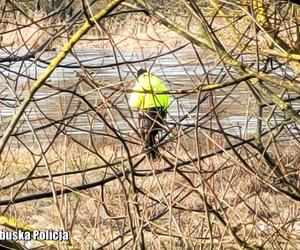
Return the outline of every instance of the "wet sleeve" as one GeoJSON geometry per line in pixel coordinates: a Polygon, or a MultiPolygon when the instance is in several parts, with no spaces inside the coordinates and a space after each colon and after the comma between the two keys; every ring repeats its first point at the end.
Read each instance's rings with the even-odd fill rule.
{"type": "Polygon", "coordinates": [[[129,106],[132,108],[136,108],[140,109],[142,104],[142,99],[143,93],[139,92],[133,92],[136,91],[141,91],[143,90],[139,82],[137,82],[134,87],[129,99],[129,106]]]}

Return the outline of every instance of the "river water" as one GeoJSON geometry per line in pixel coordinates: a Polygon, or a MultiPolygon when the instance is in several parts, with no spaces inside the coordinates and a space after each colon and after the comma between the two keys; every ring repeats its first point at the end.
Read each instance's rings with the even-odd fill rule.
{"type": "MultiPolygon", "coordinates": [[[[176,52],[142,62],[133,62],[158,55],[150,52],[143,55],[138,52],[125,52],[116,56],[111,52],[99,49],[94,49],[75,51],[64,59],[60,67],[55,70],[46,83],[63,89],[74,90],[74,86],[86,72],[79,66],[78,61],[87,66],[86,71],[97,83],[97,87],[92,88],[83,82],[77,85],[77,92],[86,97],[93,106],[101,102],[101,95],[107,97],[111,95],[110,99],[118,109],[122,111],[125,116],[126,120],[120,116],[115,108],[111,108],[112,119],[102,106],[98,111],[105,116],[111,125],[121,132],[127,134],[133,129],[128,125],[128,121],[136,127],[136,119],[130,115],[125,96],[126,91],[113,93],[110,88],[122,86],[132,87],[134,80],[133,72],[142,67],[149,69],[167,83],[172,91],[193,89],[209,82],[221,83],[228,78],[221,64],[217,66],[212,61],[207,60],[200,64],[194,51],[189,46],[176,52]],[[117,62],[128,62],[118,66],[110,66],[117,62]]],[[[215,107],[223,127],[229,132],[237,135],[246,137],[253,134],[256,128],[257,119],[253,113],[256,109],[254,96],[244,82],[235,87],[231,86],[208,93],[201,93],[200,99],[207,97],[200,105],[199,112],[200,123],[207,126],[218,127],[211,107],[215,107]],[[226,95],[226,99],[222,101],[226,95]]],[[[1,63],[1,81],[0,88],[1,98],[0,111],[2,123],[2,132],[16,110],[16,104],[14,96],[8,88],[8,83],[14,89],[21,100],[26,94],[34,79],[41,75],[50,60],[56,55],[56,51],[44,52],[40,58],[42,61],[35,60],[23,62],[7,63],[1,63]]],[[[26,111],[34,128],[49,124],[49,120],[54,121],[76,113],[83,112],[87,108],[77,96],[73,98],[68,113],[65,112],[73,94],[63,92],[58,95],[56,90],[43,86],[34,96],[36,102],[28,107],[26,111]]],[[[196,105],[198,101],[198,94],[180,95],[174,95],[167,120],[170,124],[193,125],[197,115],[195,110],[190,112],[196,105]]],[[[90,111],[89,116],[85,113],[74,118],[64,130],[65,134],[76,135],[86,137],[90,131],[106,132],[108,127],[90,111]]],[[[265,129],[281,121],[283,117],[279,114],[271,117],[270,121],[262,123],[265,129]]],[[[38,134],[43,138],[56,129],[53,125],[45,130],[39,130],[38,134]]],[[[27,131],[29,128],[27,123],[23,120],[19,124],[17,132],[27,131]]],[[[299,111],[300,105],[299,100],[291,103],[292,107],[299,111]]],[[[268,113],[272,107],[264,109],[264,118],[267,119],[268,113]]],[[[1,52],[0,57],[4,58],[8,55],[1,52]]],[[[19,51],[17,55],[23,55],[25,51],[19,51]]],[[[286,97],[296,97],[293,95],[286,95],[286,97]]],[[[25,140],[30,140],[30,136],[25,140]]]]}

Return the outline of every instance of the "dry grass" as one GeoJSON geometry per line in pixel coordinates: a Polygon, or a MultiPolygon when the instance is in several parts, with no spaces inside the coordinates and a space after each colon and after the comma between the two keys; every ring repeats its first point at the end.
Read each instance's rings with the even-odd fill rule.
{"type": "MultiPolygon", "coordinates": [[[[267,152],[272,160],[271,165],[255,145],[245,143],[234,150],[228,149],[228,143],[219,126],[220,134],[210,131],[199,129],[200,148],[196,146],[195,127],[188,133],[178,125],[167,139],[173,139],[159,149],[164,156],[159,162],[153,163],[146,158],[138,165],[139,160],[146,154],[139,154],[142,146],[133,146],[128,144],[135,176],[125,174],[131,169],[123,144],[119,141],[111,141],[94,146],[92,142],[87,140],[81,142],[85,149],[67,138],[57,139],[54,144],[48,140],[45,146],[53,145],[44,155],[24,137],[12,137],[12,141],[22,140],[28,148],[6,145],[6,153],[1,155],[0,183],[2,202],[15,196],[18,198],[39,193],[51,192],[52,184],[56,190],[69,189],[74,187],[112,178],[107,183],[81,191],[75,191],[58,197],[57,201],[51,197],[18,203],[2,209],[3,214],[10,216],[37,229],[65,229],[71,233],[71,244],[80,249],[93,249],[97,248],[114,249],[133,249],[136,245],[135,234],[143,233],[146,249],[194,249],[238,249],[238,239],[250,245],[268,249],[296,249],[300,248],[299,225],[299,146],[296,141],[281,142],[266,135],[262,144],[269,147],[263,153],[267,152]],[[7,185],[26,178],[35,167],[33,178],[45,176],[2,189],[7,185]],[[62,173],[51,181],[47,164],[52,174],[62,173]],[[274,166],[281,171],[286,180],[273,171],[274,166]],[[63,174],[71,171],[81,171],[69,175],[63,174]],[[97,166],[93,171],[84,171],[97,166]],[[141,223],[143,228],[136,228],[141,223]],[[18,191],[21,184],[25,185],[18,191]]],[[[142,54],[145,47],[159,53],[165,48],[175,47],[184,42],[184,39],[141,14],[119,20],[110,20],[105,22],[104,29],[93,29],[75,48],[97,47],[123,50],[120,55],[129,50],[140,50],[142,54]]],[[[31,51],[43,43],[53,29],[60,27],[61,23],[52,26],[50,18],[47,23],[41,22],[39,27],[34,24],[18,31],[12,31],[3,37],[5,47],[20,48],[25,45],[31,51]]],[[[254,108],[246,101],[247,105],[233,97],[224,109],[213,104],[214,93],[210,93],[212,98],[208,109],[209,117],[207,121],[212,124],[218,119],[227,116],[233,112],[231,103],[238,104],[237,112],[244,108],[247,114],[254,114],[254,108]]],[[[241,40],[236,43],[237,49],[233,54],[245,53],[239,49],[247,43],[250,50],[254,49],[252,39],[253,31],[243,33],[247,24],[239,26],[241,40]]],[[[221,24],[222,30],[215,33],[225,46],[231,48],[233,45],[226,24],[221,24]]],[[[222,83],[222,76],[215,76],[213,72],[198,77],[195,86],[200,87],[204,84],[203,78],[222,83]]],[[[51,46],[60,48],[67,38],[67,32],[62,32],[51,46]]],[[[213,63],[212,67],[219,66],[231,70],[218,60],[213,63]]],[[[240,134],[240,139],[229,138],[232,144],[241,142],[244,137],[240,134]]],[[[17,25],[12,23],[0,30],[14,29],[17,25]]],[[[178,22],[184,24],[185,18],[172,16],[178,22]]],[[[25,19],[20,19],[21,25],[31,24],[25,19]]],[[[208,52],[203,52],[200,59],[207,59],[208,52]]],[[[66,244],[57,243],[57,247],[64,250],[66,244]]],[[[210,70],[210,66],[202,66],[204,71],[210,70]]],[[[54,130],[59,133],[63,133],[63,129],[59,131],[56,125],[54,130]]],[[[269,106],[270,117],[275,117],[269,106]]],[[[94,116],[96,109],[88,111],[94,116]]],[[[257,120],[265,116],[254,115],[257,120]]],[[[92,79],[87,70],[86,78],[92,79]]],[[[79,23],[74,26],[74,31],[79,27],[79,23]]],[[[77,86],[82,87],[81,78],[77,86]]],[[[197,32],[196,28],[192,26],[191,30],[197,32]]],[[[199,60],[197,67],[203,63],[199,60]]],[[[26,242],[27,246],[35,244],[26,242]]],[[[105,97],[105,102],[111,99],[105,97]]],[[[17,79],[13,84],[17,85],[17,79]]]]}
{"type": "MultiPolygon", "coordinates": [[[[167,41],[169,46],[173,47],[187,41],[181,37],[160,24],[141,13],[142,14],[128,15],[109,19],[101,28],[95,27],[89,31],[87,35],[76,44],[76,49],[101,48],[106,49],[111,47],[111,42],[108,38],[113,37],[114,42],[117,47],[135,50],[152,47],[158,49],[167,41]],[[109,29],[109,37],[107,32],[109,29]]],[[[83,22],[81,21],[74,25],[67,31],[70,24],[51,18],[43,19],[45,14],[34,12],[27,13],[32,19],[32,21],[23,16],[19,16],[17,21],[11,22],[11,16],[9,15],[1,21],[0,31],[2,42],[2,46],[7,48],[14,49],[25,47],[28,51],[33,51],[43,44],[47,39],[55,34],[61,33],[59,36],[55,35],[55,39],[51,40],[46,49],[60,49],[66,42],[69,38],[71,34],[75,32],[79,29],[83,22]]],[[[181,16],[182,22],[187,19],[181,16]]]]}
{"type": "MultiPolygon", "coordinates": [[[[300,225],[298,209],[298,203],[273,191],[266,185],[251,174],[247,173],[233,155],[229,152],[222,155],[216,155],[200,162],[200,166],[196,164],[188,164],[159,173],[158,172],[169,165],[163,160],[156,165],[146,160],[137,168],[137,173],[149,173],[148,177],[136,177],[136,184],[140,191],[138,195],[138,202],[145,227],[144,234],[147,247],[153,249],[170,248],[179,249],[184,246],[182,238],[184,236],[189,244],[196,248],[210,245],[208,226],[203,199],[204,195],[207,201],[230,225],[238,235],[249,243],[258,245],[263,244],[268,248],[278,249],[284,245],[291,246],[298,246],[300,240],[297,233],[300,225]],[[154,168],[158,171],[155,175],[151,175],[154,168]]],[[[11,216],[37,229],[62,229],[62,220],[70,232],[72,244],[80,249],[92,249],[106,244],[125,232],[124,236],[108,245],[106,249],[118,249],[122,244],[131,239],[129,212],[134,222],[137,216],[133,206],[133,198],[130,186],[126,178],[122,177],[118,180],[110,181],[105,185],[59,197],[60,214],[52,198],[43,199],[11,205],[8,211],[11,216]]],[[[85,151],[81,150],[75,145],[69,146],[48,154],[48,162],[56,162],[51,165],[52,173],[84,169],[103,164],[99,158],[85,151]]],[[[9,155],[3,163],[2,176],[6,176],[2,181],[1,186],[19,179],[27,175],[33,164],[30,156],[20,152],[9,155]]],[[[105,168],[87,173],[55,178],[55,187],[74,186],[100,180],[108,177],[128,166],[127,161],[114,165],[113,169],[105,168]]],[[[227,246],[235,248],[236,244],[225,228],[214,215],[210,212],[211,228],[215,247],[227,246]]],[[[195,156],[195,150],[191,147],[194,142],[185,137],[179,147],[169,145],[169,152],[164,154],[172,161],[171,153],[187,159],[195,156]],[[185,144],[189,144],[190,149],[185,151],[185,144]]],[[[45,192],[50,190],[48,178],[43,178],[26,184],[19,196],[35,193],[45,192]]],[[[100,150],[106,159],[111,158],[111,162],[117,162],[120,157],[126,158],[125,155],[115,155],[115,149],[105,146],[100,150]]],[[[287,161],[294,170],[294,174],[299,175],[295,165],[299,159],[298,155],[295,151],[284,155],[282,160],[287,161]]],[[[5,191],[1,191],[1,197],[9,198],[15,191],[15,187],[5,191]]],[[[40,175],[48,173],[44,167],[40,167],[36,170],[35,175],[40,175]]],[[[253,166],[258,166],[258,160],[251,159],[253,166]]],[[[246,159],[245,151],[241,149],[240,154],[246,159]]],[[[132,248],[132,240],[127,247],[132,248]]]]}

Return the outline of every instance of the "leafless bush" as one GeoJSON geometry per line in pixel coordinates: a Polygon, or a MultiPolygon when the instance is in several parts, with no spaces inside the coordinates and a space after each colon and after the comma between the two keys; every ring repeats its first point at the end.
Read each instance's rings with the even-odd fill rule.
{"type": "MultiPolygon", "coordinates": [[[[161,249],[211,249],[215,248],[290,249],[299,247],[299,130],[299,53],[299,6],[283,1],[180,1],[114,1],[70,1],[60,2],[61,9],[45,11],[45,1],[37,14],[33,5],[8,0],[1,8],[1,54],[0,58],[1,76],[0,95],[1,129],[1,211],[4,218],[11,217],[36,229],[62,229],[71,233],[70,242],[57,242],[56,247],[76,247],[84,249],[161,249]],[[165,129],[155,147],[162,157],[158,162],[150,161],[142,145],[136,119],[138,113],[128,107],[128,100],[138,67],[145,67],[169,84],[172,101],[165,129]],[[100,4],[109,10],[95,21],[100,4]],[[62,12],[71,9],[73,14],[61,20],[62,12]],[[80,34],[80,26],[86,34],[80,34]]],[[[1,223],[5,229],[18,227],[8,223],[1,223]]],[[[37,242],[26,242],[26,248],[37,246],[37,242]]]]}

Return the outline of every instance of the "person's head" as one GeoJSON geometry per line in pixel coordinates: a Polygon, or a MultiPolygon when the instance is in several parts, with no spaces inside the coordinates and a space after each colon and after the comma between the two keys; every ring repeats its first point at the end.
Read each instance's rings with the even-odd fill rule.
{"type": "Polygon", "coordinates": [[[145,73],[148,71],[142,68],[138,70],[137,73],[137,78],[140,78],[138,77],[145,73]]]}

